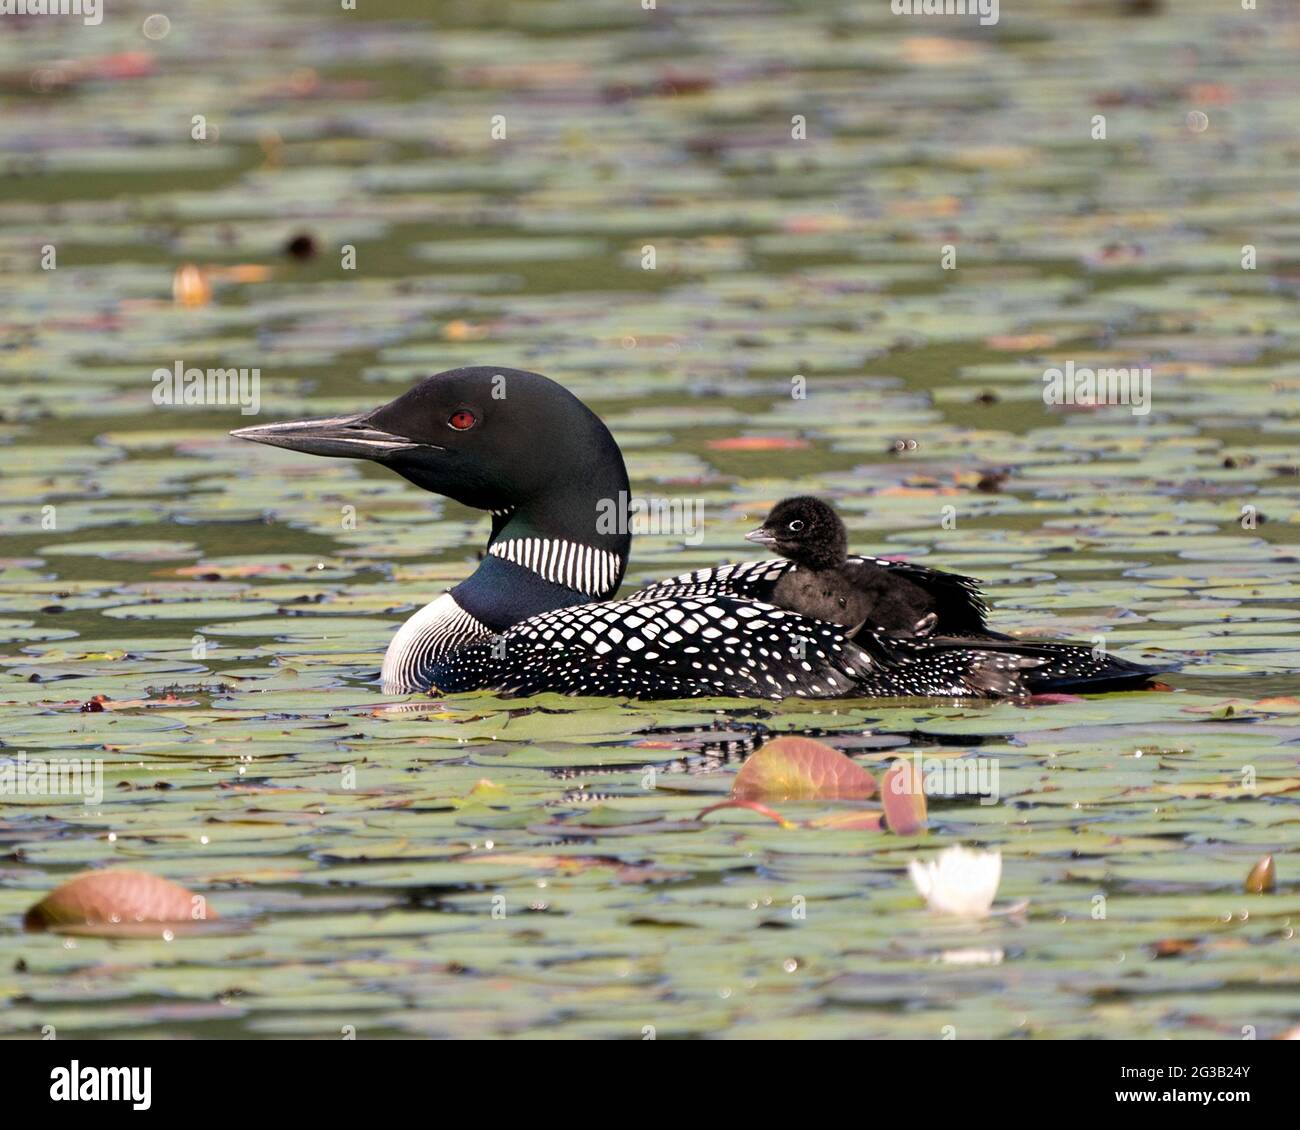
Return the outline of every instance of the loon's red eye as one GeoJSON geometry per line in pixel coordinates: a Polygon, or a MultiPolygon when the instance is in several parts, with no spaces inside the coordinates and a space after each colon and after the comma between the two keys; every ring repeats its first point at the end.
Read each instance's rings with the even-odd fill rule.
{"type": "Polygon", "coordinates": [[[478,422],[474,413],[467,409],[458,409],[450,415],[447,422],[453,429],[462,431],[469,430],[478,422]]]}

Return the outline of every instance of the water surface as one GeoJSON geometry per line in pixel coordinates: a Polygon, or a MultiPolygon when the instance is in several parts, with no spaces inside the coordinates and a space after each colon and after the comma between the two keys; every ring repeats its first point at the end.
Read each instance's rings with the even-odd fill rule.
{"type": "MultiPolygon", "coordinates": [[[[103,760],[104,802],[7,796],[0,833],[0,1034],[99,1036],[669,1036],[1236,1038],[1282,1032],[1300,1009],[1295,953],[1300,559],[1297,542],[1296,114],[1300,25],[1288,5],[1249,13],[1201,0],[1143,19],[1109,6],[1022,0],[995,25],[890,16],[887,4],[538,2],[484,5],[364,1],[358,13],[236,0],[217,6],[116,3],[98,29],[36,18],[0,36],[0,295],[0,754],[103,760]],[[176,365],[260,369],[260,420],[358,410],[386,401],[427,373],[478,362],[539,370],[563,382],[610,422],[641,496],[702,501],[703,541],[651,536],[636,542],[629,585],[747,554],[742,535],[777,497],[809,490],[837,501],[857,551],[904,556],[983,578],[1001,631],[1087,641],[1182,667],[1167,690],[1049,704],[898,702],[652,704],[465,696],[394,712],[374,681],[385,642],[408,613],[474,569],[487,520],[372,468],[232,442],[238,407],[155,406],[151,373],[176,365]],[[778,825],[734,809],[689,830],[661,830],[723,797],[749,745],[773,732],[817,733],[877,771],[896,755],[997,758],[1001,803],[931,797],[931,828],[919,837],[778,825]],[[234,930],[173,939],[118,941],[20,933],[25,907],[78,870],[112,864],[166,875],[203,894],[234,930]],[[905,875],[906,862],[958,842],[1002,850],[1004,901],[1030,899],[1027,917],[963,925],[928,915],[905,875]],[[1065,364],[1151,367],[1151,411],[1046,407],[1042,372],[1065,364]],[[187,262],[207,270],[211,301],[178,305],[172,275],[187,262]],[[1278,858],[1278,892],[1244,895],[1246,872],[1266,852],[1278,858]],[[300,263],[280,250],[295,233],[312,233],[321,253],[300,263]],[[140,31],[155,11],[172,21],[162,40],[140,31]]],[[[803,822],[844,807],[808,801],[776,807],[803,822]]]]}

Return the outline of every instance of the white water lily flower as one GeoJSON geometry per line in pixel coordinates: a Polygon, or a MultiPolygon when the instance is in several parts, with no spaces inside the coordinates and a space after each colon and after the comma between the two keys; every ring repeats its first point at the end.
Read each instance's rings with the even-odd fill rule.
{"type": "Polygon", "coordinates": [[[909,873],[916,887],[931,909],[937,912],[964,917],[984,917],[989,914],[999,886],[1001,874],[1001,852],[970,851],[958,845],[944,850],[936,860],[924,862],[915,859],[909,862],[909,873]]]}

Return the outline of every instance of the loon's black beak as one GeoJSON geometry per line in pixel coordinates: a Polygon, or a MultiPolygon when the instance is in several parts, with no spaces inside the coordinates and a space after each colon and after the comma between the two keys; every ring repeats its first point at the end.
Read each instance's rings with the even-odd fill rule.
{"type": "Polygon", "coordinates": [[[751,542],[765,546],[771,546],[775,545],[777,539],[771,530],[765,527],[761,527],[746,534],[745,539],[751,542]]]}
{"type": "Polygon", "coordinates": [[[443,450],[435,445],[419,442],[384,430],[370,423],[368,414],[265,424],[233,430],[230,435],[237,438],[314,455],[382,460],[385,456],[418,449],[443,450]]]}

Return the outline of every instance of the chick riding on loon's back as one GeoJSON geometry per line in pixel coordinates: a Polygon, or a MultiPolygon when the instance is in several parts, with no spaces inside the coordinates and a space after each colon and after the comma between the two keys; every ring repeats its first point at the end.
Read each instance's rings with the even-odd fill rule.
{"type": "Polygon", "coordinates": [[[450,692],[484,689],[520,694],[549,692],[655,698],[702,697],[1009,696],[1061,689],[1090,690],[1138,686],[1156,671],[1076,645],[1013,642],[984,628],[985,607],[974,581],[919,566],[860,557],[874,568],[871,599],[889,623],[842,624],[782,605],[781,580],[796,564],[780,559],[729,565],[676,577],[613,601],[626,570],[630,551],[629,484],[619,447],[601,420],[562,386],[536,373],[471,366],[436,374],[370,414],[252,426],[231,433],[239,438],[316,455],[369,458],[419,486],[493,515],[486,555],[472,575],[410,617],[390,642],[381,671],[385,690],[450,692]]]}
{"type": "Polygon", "coordinates": [[[779,606],[850,628],[850,637],[863,627],[874,627],[877,631],[916,636],[930,635],[938,621],[933,595],[894,570],[860,557],[849,560],[846,526],[831,506],[815,497],[801,496],[781,500],[771,511],[760,527],[745,536],[750,541],[771,548],[794,564],[775,585],[771,600],[779,606]]]}

